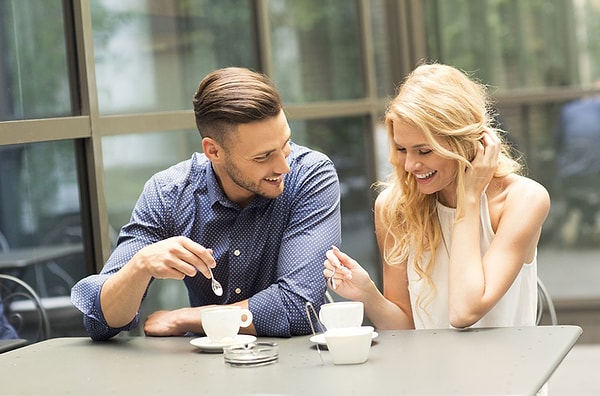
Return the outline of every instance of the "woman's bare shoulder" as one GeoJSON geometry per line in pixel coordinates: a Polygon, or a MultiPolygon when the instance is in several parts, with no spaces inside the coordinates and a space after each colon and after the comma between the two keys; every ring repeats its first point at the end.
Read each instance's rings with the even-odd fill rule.
{"type": "Polygon", "coordinates": [[[536,197],[543,200],[548,199],[549,201],[549,194],[546,188],[540,183],[530,178],[524,176],[516,175],[511,175],[506,177],[509,179],[509,193],[514,194],[519,196],[536,197]]]}
{"type": "Polygon", "coordinates": [[[391,187],[387,187],[382,189],[381,190],[377,196],[375,202],[375,209],[376,211],[386,206],[389,201],[391,194],[391,187]]]}
{"type": "Polygon", "coordinates": [[[512,174],[497,180],[493,184],[495,187],[495,198],[500,200],[506,208],[522,207],[535,208],[539,209],[542,213],[549,211],[550,203],[550,197],[546,188],[540,183],[530,178],[520,175],[512,174]]]}

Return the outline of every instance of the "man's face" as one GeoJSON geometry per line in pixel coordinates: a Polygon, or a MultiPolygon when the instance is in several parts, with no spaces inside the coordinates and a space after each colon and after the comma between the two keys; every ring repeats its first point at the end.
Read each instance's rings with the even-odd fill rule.
{"type": "Polygon", "coordinates": [[[240,124],[231,139],[228,149],[220,162],[214,165],[222,187],[228,198],[242,206],[246,206],[255,195],[259,195],[269,198],[275,198],[283,192],[284,186],[284,175],[288,173],[290,169],[287,159],[290,153],[290,129],[285,115],[282,110],[278,116],[264,120],[245,124],[240,124]]]}

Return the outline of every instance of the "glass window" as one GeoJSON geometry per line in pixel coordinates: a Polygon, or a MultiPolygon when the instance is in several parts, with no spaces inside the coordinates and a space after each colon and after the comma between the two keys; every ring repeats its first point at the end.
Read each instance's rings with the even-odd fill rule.
{"type": "Polygon", "coordinates": [[[201,78],[216,68],[234,65],[256,69],[258,65],[253,10],[250,0],[179,0],[151,1],[91,0],[97,87],[100,112],[106,114],[190,109],[193,94],[201,78]]]}
{"type": "Polygon", "coordinates": [[[566,248],[597,249],[600,238],[600,193],[597,188],[600,183],[600,147],[598,143],[600,135],[600,97],[565,102],[555,102],[548,104],[534,106],[508,107],[504,113],[506,126],[511,132],[513,142],[518,150],[527,153],[526,159],[530,176],[542,183],[549,190],[552,201],[551,211],[543,229],[541,245],[548,248],[566,248]],[[561,120],[562,115],[566,116],[561,120]]]}
{"type": "Polygon", "coordinates": [[[0,96],[0,121],[62,116],[71,114],[71,101],[64,27],[63,20],[63,0],[50,0],[41,2],[36,0],[0,0],[0,74],[0,86],[3,92],[0,96]]]}
{"type": "Polygon", "coordinates": [[[375,67],[376,91],[378,97],[385,98],[394,95],[395,86],[391,74],[393,65],[390,50],[391,46],[388,22],[388,13],[387,2],[384,0],[373,0],[370,5],[372,36],[372,42],[375,67]]]}
{"type": "Polygon", "coordinates": [[[510,89],[531,88],[584,84],[588,84],[600,78],[600,67],[597,61],[600,52],[598,44],[600,8],[598,0],[571,1],[559,0],[538,0],[506,2],[486,0],[479,1],[463,0],[424,0],[428,57],[454,65],[468,71],[476,71],[479,78],[504,90],[510,89]]]}
{"type": "Polygon", "coordinates": [[[338,0],[331,0],[324,2],[320,0],[270,0],[269,5],[273,70],[273,78],[285,102],[290,103],[300,103],[361,98],[365,96],[364,78],[361,60],[361,43],[356,1],[338,0]]]}
{"type": "MultiPolygon", "coordinates": [[[[51,142],[0,146],[0,272],[18,277],[30,285],[38,294],[46,308],[52,337],[83,334],[81,315],[70,303],[70,290],[75,282],[87,274],[87,267],[83,252],[83,238],[77,165],[75,158],[75,146],[73,140],[51,142]]],[[[20,337],[30,339],[37,334],[38,320],[25,305],[10,306],[11,312],[18,314],[19,320],[14,324],[20,337]]]]}
{"type": "Polygon", "coordinates": [[[103,137],[102,143],[105,189],[105,193],[109,215],[109,223],[114,231],[118,232],[122,226],[128,222],[132,211],[146,181],[155,173],[190,158],[193,152],[202,150],[200,137],[197,131],[185,131],[155,132],[148,133],[103,137]]]}
{"type": "MultiPolygon", "coordinates": [[[[80,200],[75,152],[73,141],[51,142],[0,146],[0,227],[6,250],[51,245],[75,243],[82,243],[82,232],[80,214],[80,200]]],[[[85,266],[79,265],[77,272],[71,275],[76,276],[84,274],[85,266]]]]}
{"type": "Polygon", "coordinates": [[[582,0],[578,1],[573,1],[573,25],[568,27],[573,31],[575,43],[570,42],[566,45],[574,45],[576,52],[571,60],[575,62],[576,72],[582,85],[595,84],[597,89],[600,82],[600,43],[598,39],[600,36],[600,0],[582,0]]]}

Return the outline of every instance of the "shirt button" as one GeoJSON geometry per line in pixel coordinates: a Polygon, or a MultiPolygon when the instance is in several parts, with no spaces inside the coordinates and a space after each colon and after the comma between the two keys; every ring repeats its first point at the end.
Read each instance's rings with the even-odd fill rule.
{"type": "Polygon", "coordinates": [[[236,249],[236,251],[235,249],[233,253],[235,256],[239,256],[241,253],[240,251],[236,249]]]}
{"type": "Polygon", "coordinates": [[[236,288],[235,291],[235,293],[239,295],[241,293],[241,289],[240,288],[236,288]]]}

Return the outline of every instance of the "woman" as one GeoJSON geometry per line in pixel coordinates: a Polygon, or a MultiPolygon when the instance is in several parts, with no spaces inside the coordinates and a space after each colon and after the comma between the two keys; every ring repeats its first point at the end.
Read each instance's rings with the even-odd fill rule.
{"type": "Polygon", "coordinates": [[[376,236],[383,260],[384,291],[382,295],[360,264],[336,248],[328,251],[323,271],[336,293],[344,298],[363,301],[366,315],[378,329],[449,328],[534,325],[536,316],[537,246],[543,223],[549,211],[550,199],[546,189],[536,182],[518,174],[519,164],[511,157],[494,124],[485,87],[455,68],[439,64],[419,65],[407,78],[388,108],[385,121],[391,145],[390,161],[394,171],[375,203],[376,236]]]}

